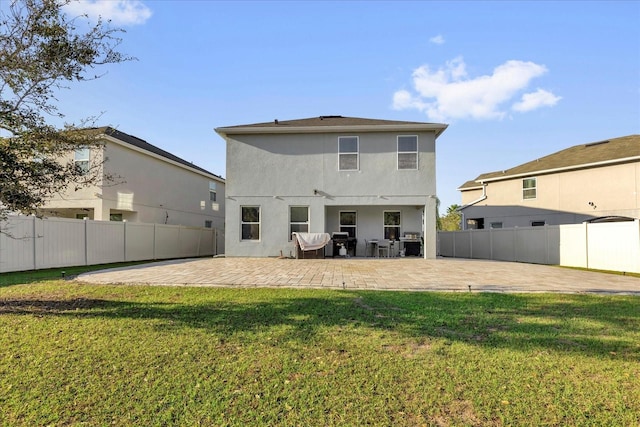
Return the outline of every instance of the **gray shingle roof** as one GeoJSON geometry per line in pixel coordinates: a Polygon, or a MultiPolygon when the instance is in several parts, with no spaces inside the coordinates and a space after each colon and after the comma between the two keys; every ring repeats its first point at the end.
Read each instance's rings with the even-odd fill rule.
{"type": "Polygon", "coordinates": [[[607,140],[577,145],[503,171],[499,171],[481,174],[475,180],[467,181],[458,190],[470,189],[478,186],[479,182],[505,179],[520,176],[555,172],[559,170],[568,170],[594,167],[601,163],[610,163],[623,162],[629,160],[640,160],[640,135],[636,134],[607,140]]]}
{"type": "Polygon", "coordinates": [[[447,124],[418,122],[386,120],[349,117],[345,117],[337,115],[291,120],[276,120],[269,122],[231,126],[216,128],[216,132],[220,134],[236,134],[247,130],[247,132],[260,130],[266,133],[284,133],[292,131],[307,132],[317,129],[321,129],[324,131],[331,131],[331,128],[352,128],[360,130],[373,130],[377,128],[391,128],[406,129],[412,128],[419,129],[427,129],[436,131],[436,137],[440,134],[447,128],[447,124]]]}

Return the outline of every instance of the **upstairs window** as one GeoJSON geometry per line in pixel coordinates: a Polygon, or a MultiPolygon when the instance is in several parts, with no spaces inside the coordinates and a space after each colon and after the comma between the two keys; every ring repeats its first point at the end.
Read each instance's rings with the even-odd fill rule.
{"type": "Polygon", "coordinates": [[[339,170],[359,170],[359,141],[357,136],[349,136],[347,137],[339,137],[339,170]]]}
{"type": "Polygon", "coordinates": [[[537,196],[537,178],[527,178],[522,180],[523,199],[535,199],[537,196]]]}
{"type": "Polygon", "coordinates": [[[211,201],[215,202],[217,197],[216,188],[216,182],[214,181],[209,181],[209,193],[210,201],[211,201]]]}
{"type": "Polygon", "coordinates": [[[83,147],[75,150],[74,159],[75,166],[77,170],[81,171],[82,174],[85,175],[89,172],[90,150],[88,147],[83,147]]]}
{"type": "Polygon", "coordinates": [[[397,166],[398,170],[414,170],[418,169],[418,137],[414,135],[415,136],[398,136],[397,141],[397,166]]]}

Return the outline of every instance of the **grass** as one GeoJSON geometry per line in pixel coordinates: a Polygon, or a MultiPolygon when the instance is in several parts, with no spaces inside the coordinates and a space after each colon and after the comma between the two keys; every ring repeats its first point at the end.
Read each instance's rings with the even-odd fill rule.
{"type": "Polygon", "coordinates": [[[512,425],[637,426],[640,422],[640,298],[631,296],[344,291],[88,285],[60,280],[0,287],[0,426],[63,425],[181,425],[444,425],[512,425]]]}

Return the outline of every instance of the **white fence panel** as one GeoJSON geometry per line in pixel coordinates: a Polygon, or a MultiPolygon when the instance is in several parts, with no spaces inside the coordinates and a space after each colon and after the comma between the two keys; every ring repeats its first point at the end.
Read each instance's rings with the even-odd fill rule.
{"type": "Polygon", "coordinates": [[[559,264],[565,266],[586,268],[588,264],[587,257],[587,223],[580,224],[564,225],[560,226],[559,264]]]}
{"type": "Polygon", "coordinates": [[[166,225],[156,224],[155,254],[156,259],[165,259],[177,257],[180,252],[178,243],[179,241],[180,235],[179,227],[170,225],[166,225]]]}
{"type": "Polygon", "coordinates": [[[125,261],[124,254],[125,249],[124,234],[124,223],[112,221],[95,221],[85,220],[87,223],[87,265],[107,263],[121,262],[125,261]]]}
{"type": "Polygon", "coordinates": [[[136,261],[154,259],[154,224],[138,223],[133,223],[127,222],[125,225],[125,261],[136,261]]]}
{"type": "Polygon", "coordinates": [[[33,269],[36,264],[35,255],[34,238],[35,216],[27,220],[20,220],[17,218],[10,218],[6,221],[0,223],[0,272],[7,271],[16,271],[33,269]]]}
{"type": "Polygon", "coordinates": [[[632,222],[604,223],[592,224],[588,223],[553,226],[482,230],[467,230],[455,232],[439,232],[440,255],[463,258],[474,258],[558,265],[617,271],[640,273],[640,221],[636,220],[632,222]]]}
{"type": "Polygon", "coordinates": [[[492,252],[493,256],[492,260],[511,261],[516,261],[515,235],[515,229],[494,229],[489,231],[493,234],[492,242],[493,246],[492,252]]]}
{"type": "Polygon", "coordinates": [[[591,224],[588,225],[588,268],[630,272],[636,272],[640,271],[639,265],[640,255],[639,241],[640,231],[639,227],[640,221],[628,222],[591,224]]]}
{"type": "Polygon", "coordinates": [[[491,255],[492,247],[491,240],[492,236],[490,230],[474,230],[470,232],[471,245],[472,249],[471,254],[471,258],[480,259],[491,259],[491,255]]]}
{"type": "Polygon", "coordinates": [[[225,235],[214,229],[167,225],[50,218],[45,220],[33,217],[16,216],[0,222],[0,273],[4,272],[120,262],[215,255],[220,253],[218,243],[225,235]]]}
{"type": "Polygon", "coordinates": [[[471,258],[471,232],[467,231],[467,232],[454,233],[454,242],[455,256],[462,258],[471,258]]]}
{"type": "Polygon", "coordinates": [[[180,257],[191,257],[199,255],[200,249],[201,228],[190,227],[188,228],[181,228],[179,235],[179,241],[180,257]]]}
{"type": "Polygon", "coordinates": [[[85,221],[61,218],[55,218],[45,221],[34,218],[36,227],[36,238],[34,242],[36,249],[36,263],[39,269],[82,265],[86,262],[84,249],[85,245],[85,221]]]}

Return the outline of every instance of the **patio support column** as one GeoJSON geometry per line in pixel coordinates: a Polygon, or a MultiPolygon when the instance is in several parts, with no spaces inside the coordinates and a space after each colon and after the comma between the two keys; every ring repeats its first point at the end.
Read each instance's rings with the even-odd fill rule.
{"type": "Polygon", "coordinates": [[[423,224],[424,233],[423,250],[423,255],[424,259],[436,259],[436,241],[437,237],[436,224],[436,200],[435,196],[428,196],[424,207],[423,224]]]}

